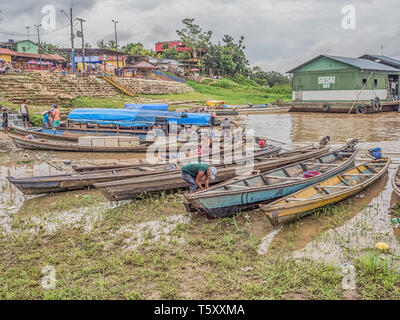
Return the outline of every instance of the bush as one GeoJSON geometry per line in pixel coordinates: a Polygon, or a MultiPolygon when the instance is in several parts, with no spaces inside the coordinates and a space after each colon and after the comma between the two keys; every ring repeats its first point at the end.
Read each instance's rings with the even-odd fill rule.
{"type": "Polygon", "coordinates": [[[249,87],[261,87],[256,82],[243,76],[244,75],[238,75],[232,78],[231,79],[231,80],[238,84],[242,86],[249,87]]]}
{"type": "Polygon", "coordinates": [[[40,114],[31,113],[30,115],[30,119],[31,125],[35,126],[36,127],[42,127],[43,120],[43,116],[39,115],[40,114]]]}
{"type": "Polygon", "coordinates": [[[210,84],[210,86],[215,87],[223,88],[227,89],[231,89],[239,87],[239,85],[231,80],[227,79],[223,79],[221,80],[210,84]]]}
{"type": "Polygon", "coordinates": [[[205,79],[200,83],[206,85],[211,85],[209,84],[213,83],[217,81],[210,79],[207,78],[205,79]]]}

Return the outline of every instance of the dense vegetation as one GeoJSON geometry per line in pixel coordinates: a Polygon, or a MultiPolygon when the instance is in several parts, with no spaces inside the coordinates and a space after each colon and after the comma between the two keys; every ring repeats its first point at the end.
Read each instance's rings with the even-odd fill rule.
{"type": "MultiPolygon", "coordinates": [[[[250,67],[250,64],[245,52],[244,36],[241,36],[238,41],[228,34],[224,35],[222,39],[216,43],[211,42],[213,31],[203,31],[200,25],[196,24],[194,18],[186,18],[182,20],[184,27],[176,31],[181,41],[188,47],[193,49],[193,58],[198,59],[197,66],[201,73],[205,75],[221,76],[227,78],[236,78],[239,76],[248,79],[261,86],[266,87],[272,87],[275,85],[285,85],[290,83],[290,79],[286,76],[276,71],[265,71],[257,66],[250,67]]],[[[142,43],[137,42],[135,43],[129,43],[121,47],[121,52],[137,55],[144,55],[162,58],[176,59],[182,62],[186,62],[192,58],[190,52],[177,52],[175,48],[170,48],[168,42],[165,42],[163,46],[163,52],[158,54],[153,49],[146,49],[142,43]]],[[[101,40],[96,43],[99,48],[115,50],[116,45],[114,40],[105,41],[101,40]]]]}

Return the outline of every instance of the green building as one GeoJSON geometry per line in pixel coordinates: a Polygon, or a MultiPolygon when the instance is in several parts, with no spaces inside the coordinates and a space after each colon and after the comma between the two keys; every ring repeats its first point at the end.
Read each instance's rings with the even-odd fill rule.
{"type": "MultiPolygon", "coordinates": [[[[399,81],[400,69],[384,63],[379,59],[372,61],[372,58],[351,58],[325,55],[321,55],[287,72],[293,74],[293,102],[339,102],[370,101],[377,97],[382,101],[390,101],[397,100],[399,96],[399,81]]],[[[394,61],[397,61],[400,67],[400,61],[389,58],[394,61]]]]}
{"type": "Polygon", "coordinates": [[[29,40],[25,40],[17,41],[10,40],[7,42],[0,43],[0,47],[2,48],[6,48],[13,51],[20,53],[27,53],[38,54],[38,45],[35,43],[29,40]]]}

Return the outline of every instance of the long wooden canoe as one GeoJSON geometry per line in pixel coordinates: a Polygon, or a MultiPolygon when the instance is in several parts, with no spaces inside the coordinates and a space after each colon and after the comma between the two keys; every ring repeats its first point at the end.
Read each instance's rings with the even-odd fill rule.
{"type": "Polygon", "coordinates": [[[400,165],[396,170],[393,176],[392,181],[392,186],[394,191],[399,198],[400,196],[400,165]]]}
{"type": "Polygon", "coordinates": [[[276,169],[262,174],[256,175],[242,179],[240,178],[232,180],[209,189],[192,194],[184,195],[190,204],[186,206],[187,210],[195,210],[210,218],[217,218],[230,216],[238,212],[256,208],[258,204],[274,200],[286,196],[311,185],[326,178],[333,176],[347,169],[353,165],[357,152],[354,148],[346,145],[345,147],[313,159],[305,160],[276,169]],[[320,174],[311,177],[307,177],[310,172],[315,172],[320,174]]]}
{"type": "MultiPolygon", "coordinates": [[[[157,162],[157,165],[179,163],[201,162],[208,163],[218,157],[222,163],[225,158],[225,153],[231,154],[232,158],[241,158],[251,156],[241,150],[237,150],[240,145],[239,143],[237,147],[233,146],[226,147],[223,149],[214,151],[208,154],[203,154],[202,156],[180,157],[173,159],[154,159],[153,163],[157,162]]],[[[84,173],[107,170],[111,170],[125,168],[136,168],[143,165],[150,166],[149,162],[145,159],[134,159],[134,160],[127,162],[112,163],[99,165],[79,166],[73,166],[74,171],[80,173],[84,173]]],[[[252,156],[255,158],[266,157],[270,157],[278,154],[281,150],[281,148],[273,145],[269,145],[265,147],[255,150],[252,156]]]]}
{"type": "Polygon", "coordinates": [[[375,160],[361,164],[333,177],[321,181],[309,187],[278,200],[270,204],[260,205],[261,208],[265,213],[273,225],[277,225],[283,223],[287,223],[303,217],[325,206],[337,203],[353,196],[369,186],[386,174],[391,161],[388,157],[387,159],[375,160]]]}
{"type": "MultiPolygon", "coordinates": [[[[181,177],[181,171],[171,173],[145,177],[114,181],[112,182],[95,184],[94,186],[106,196],[110,201],[132,199],[137,197],[143,193],[150,193],[164,191],[169,191],[187,187],[187,183],[181,177]]],[[[218,169],[218,173],[215,180],[211,180],[210,183],[216,183],[228,180],[239,174],[244,174],[254,170],[265,171],[302,160],[319,156],[328,153],[329,149],[324,147],[320,148],[307,147],[288,152],[278,154],[277,156],[265,158],[257,158],[252,162],[248,162],[246,167],[246,161],[223,165],[223,167],[218,169]]]]}
{"type": "MultiPolygon", "coordinates": [[[[96,183],[108,182],[113,181],[137,177],[154,176],[166,173],[179,173],[181,168],[186,162],[181,163],[173,163],[158,165],[138,165],[127,168],[118,168],[72,174],[68,174],[45,176],[24,177],[16,178],[11,176],[7,179],[24,193],[28,195],[35,194],[51,193],[88,188],[93,186],[96,183]]],[[[233,163],[241,163],[244,161],[251,160],[254,156],[233,157],[233,163]]],[[[276,147],[270,150],[272,156],[278,153],[280,149],[276,147]]],[[[224,164],[215,164],[217,168],[224,167],[224,164]]],[[[263,157],[261,154],[259,157],[263,157]]]]}
{"type": "MultiPolygon", "coordinates": [[[[16,134],[23,135],[31,135],[34,137],[41,139],[45,139],[60,140],[67,141],[78,142],[79,138],[85,136],[91,135],[110,136],[116,136],[119,134],[115,133],[82,131],[76,130],[67,130],[61,129],[57,130],[55,129],[33,128],[29,128],[29,129],[16,126],[9,126],[10,130],[16,134]]],[[[143,139],[147,134],[142,134],[141,136],[137,135],[140,139],[140,143],[150,143],[154,142],[154,139],[143,139]]],[[[135,134],[124,133],[120,133],[119,135],[126,136],[135,136],[135,134]]]]}
{"type": "Polygon", "coordinates": [[[49,139],[26,139],[26,138],[10,134],[8,135],[13,141],[16,147],[26,149],[37,150],[58,151],[81,152],[124,152],[145,153],[151,145],[151,143],[139,144],[141,145],[130,147],[91,147],[81,146],[74,142],[64,141],[60,141],[49,139]]]}

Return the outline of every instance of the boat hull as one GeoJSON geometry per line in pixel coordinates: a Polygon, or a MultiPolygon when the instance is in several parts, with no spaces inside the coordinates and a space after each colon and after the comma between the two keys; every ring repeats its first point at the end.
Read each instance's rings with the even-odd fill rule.
{"type": "MultiPolygon", "coordinates": [[[[296,180],[290,180],[290,182],[266,185],[261,185],[257,187],[249,188],[243,186],[241,191],[238,185],[239,191],[223,191],[213,190],[201,192],[200,194],[193,194],[185,195],[186,199],[191,203],[191,207],[196,209],[198,212],[211,218],[221,218],[231,216],[241,211],[245,211],[256,208],[259,204],[264,203],[271,202],[279,198],[281,198],[296,192],[324,179],[331,177],[353,166],[357,151],[353,151],[352,155],[338,167],[312,178],[296,180]]],[[[262,175],[253,177],[253,179],[258,179],[261,184],[262,180],[262,175]]],[[[229,186],[229,183],[224,184],[229,186]]],[[[292,178],[283,177],[287,179],[292,178]]],[[[223,186],[218,188],[220,190],[223,186]]]]}
{"type": "MultiPolygon", "coordinates": [[[[273,203],[260,206],[265,213],[272,224],[275,225],[292,222],[298,219],[306,216],[319,209],[339,202],[352,197],[371,185],[385,175],[391,162],[390,159],[386,159],[384,165],[378,173],[372,177],[354,186],[345,186],[337,176],[332,179],[325,179],[319,184],[314,185],[307,189],[305,189],[296,194],[293,194],[286,199],[293,202],[282,204],[285,199],[283,199],[273,203]],[[339,183],[344,190],[326,195],[315,197],[315,196],[319,191],[314,188],[323,186],[330,191],[339,185],[339,183]],[[309,196],[310,199],[299,200],[295,202],[296,197],[302,198],[309,196]],[[337,183],[333,185],[332,180],[337,183]]],[[[343,173],[357,174],[357,168],[363,166],[358,166],[343,173]]],[[[383,161],[376,161],[375,164],[383,164],[383,161]]],[[[372,171],[365,170],[364,173],[368,174],[372,171]]]]}
{"type": "MultiPolygon", "coordinates": [[[[136,177],[153,176],[172,172],[177,173],[181,173],[177,164],[161,164],[163,165],[153,166],[138,165],[125,168],[113,168],[106,170],[90,171],[82,173],[46,176],[30,177],[16,178],[12,177],[8,177],[8,180],[19,188],[25,195],[61,192],[87,188],[91,188],[96,183],[102,183],[132,178],[136,177]]],[[[280,152],[280,148],[275,147],[268,150],[270,151],[267,154],[263,152],[258,155],[267,155],[272,156],[280,152]]],[[[250,158],[243,157],[242,160],[238,159],[235,161],[242,161],[250,158]]],[[[217,168],[224,166],[222,165],[216,165],[217,168]]]]}
{"type": "MultiPolygon", "coordinates": [[[[170,191],[185,188],[189,185],[181,178],[181,172],[172,174],[160,175],[154,177],[136,178],[106,183],[95,184],[95,187],[107,197],[111,201],[134,199],[144,193],[151,193],[165,191],[170,191]]],[[[215,180],[211,180],[209,184],[214,184],[222,182],[235,177],[241,169],[243,174],[248,174],[250,170],[258,170],[262,172],[274,169],[289,163],[293,163],[299,161],[299,159],[307,159],[325,154],[329,152],[329,148],[322,148],[320,149],[311,149],[307,152],[301,152],[297,155],[286,158],[272,158],[257,162],[251,169],[247,169],[242,165],[237,165],[226,168],[219,169],[215,180]]]]}
{"type": "Polygon", "coordinates": [[[400,165],[396,170],[392,179],[392,185],[394,193],[400,198],[400,165]]]}

